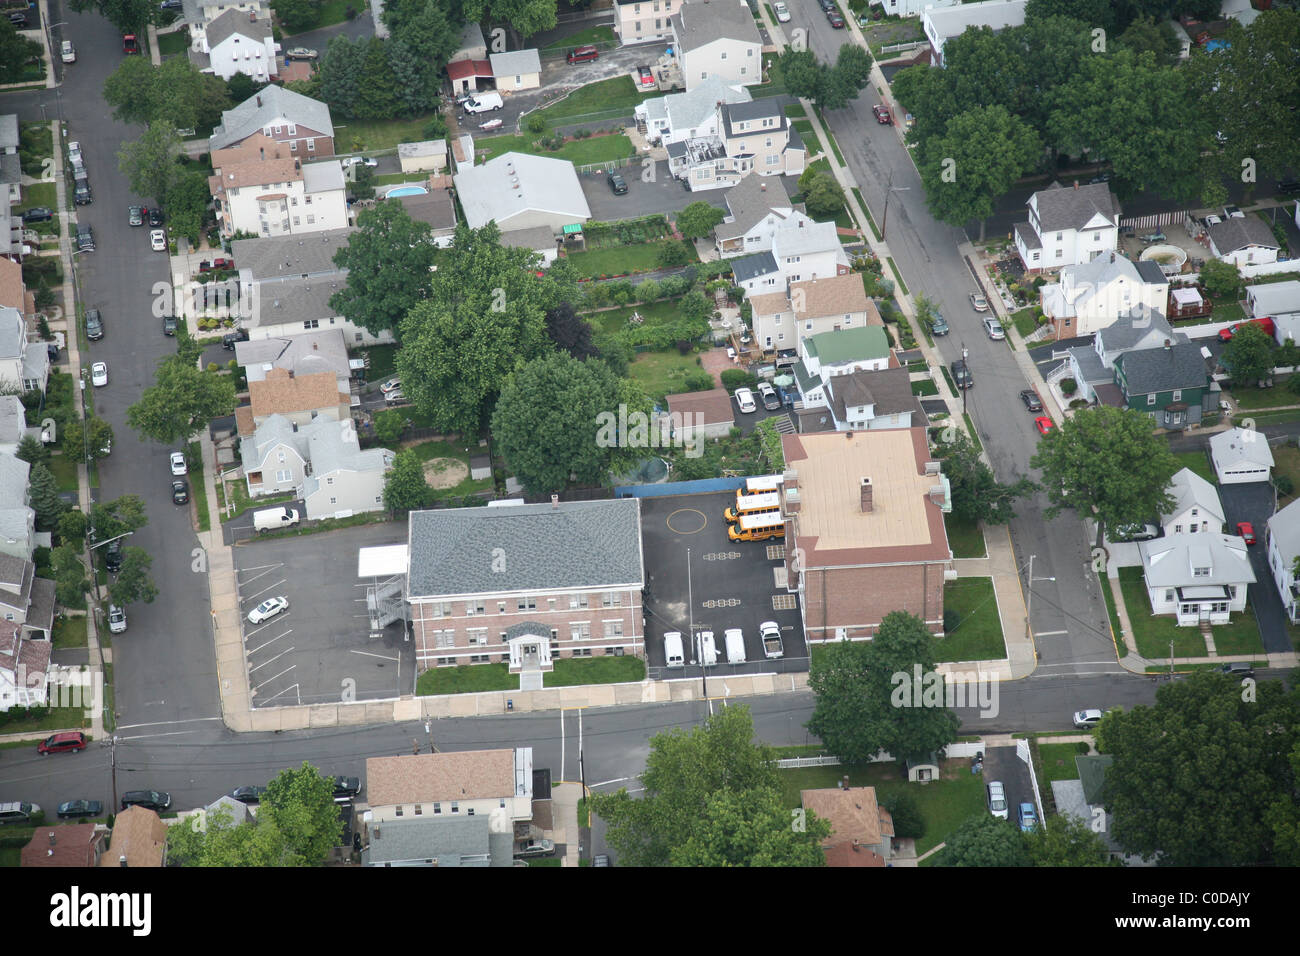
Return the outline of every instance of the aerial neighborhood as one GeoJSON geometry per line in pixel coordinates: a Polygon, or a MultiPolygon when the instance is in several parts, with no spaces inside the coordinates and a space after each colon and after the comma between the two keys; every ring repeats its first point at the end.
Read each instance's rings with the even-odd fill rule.
{"type": "Polygon", "coordinates": [[[1028,0],[499,0],[51,2],[9,2],[0,38],[0,867],[1300,866],[1300,343],[1300,13],[1295,4],[1217,0],[1147,7],[1028,0]]]}

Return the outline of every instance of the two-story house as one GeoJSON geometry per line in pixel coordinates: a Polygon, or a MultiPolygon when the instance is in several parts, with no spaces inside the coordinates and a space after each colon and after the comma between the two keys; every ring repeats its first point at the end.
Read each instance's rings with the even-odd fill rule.
{"type": "Polygon", "coordinates": [[[1257,216],[1251,214],[1243,218],[1230,217],[1220,223],[1211,225],[1208,230],[1208,237],[1211,253],[1214,257],[1239,267],[1272,263],[1278,260],[1280,246],[1268,224],[1257,216]]]}
{"type": "Polygon", "coordinates": [[[878,804],[874,786],[800,790],[802,808],[831,823],[831,835],[821,842],[828,867],[886,867],[893,854],[894,825],[891,813],[878,804]]]}
{"type": "Polygon", "coordinates": [[[232,10],[241,12],[246,18],[254,16],[259,20],[270,20],[271,10],[266,0],[182,0],[182,19],[188,25],[201,27],[217,19],[225,13],[232,10]]]}
{"type": "Polygon", "coordinates": [[[727,192],[725,199],[729,215],[714,228],[715,248],[722,259],[770,250],[778,225],[801,216],[807,218],[801,204],[792,204],[785,190],[761,177],[746,177],[727,192]]]}
{"type": "Polygon", "coordinates": [[[237,145],[211,154],[214,173],[209,182],[222,234],[228,236],[236,232],[252,233],[265,237],[316,232],[344,228],[349,226],[345,177],[339,160],[304,164],[298,157],[289,155],[287,148],[258,132],[237,145]]]}
{"type": "Polygon", "coordinates": [[[1293,624],[1300,623],[1300,576],[1297,572],[1297,560],[1300,556],[1300,501],[1294,501],[1273,514],[1267,521],[1266,547],[1269,569],[1288,618],[1293,624]]]}
{"type": "Polygon", "coordinates": [[[350,389],[352,369],[342,330],[333,329],[285,337],[244,341],[236,344],[235,355],[237,363],[245,369],[246,382],[262,382],[273,369],[283,369],[296,378],[327,372],[335,374],[338,393],[347,393],[350,389]]]}
{"type": "Polygon", "coordinates": [[[34,563],[17,556],[0,553],[0,619],[18,624],[22,627],[24,637],[39,640],[49,640],[52,630],[55,605],[55,584],[53,580],[37,577],[34,563]]]}
{"type": "Polygon", "coordinates": [[[409,559],[405,590],[409,602],[417,669],[501,661],[508,663],[510,673],[523,673],[541,687],[541,674],[552,669],[555,658],[612,655],[645,656],[641,596],[645,581],[638,498],[602,501],[526,504],[411,512],[408,525],[409,559]]]}
{"type": "Polygon", "coordinates": [[[1080,398],[1089,402],[1097,402],[1118,407],[1124,403],[1122,393],[1115,383],[1114,361],[1125,352],[1163,346],[1166,341],[1180,345],[1189,341],[1186,335],[1176,332],[1159,313],[1129,314],[1118,316],[1114,322],[1098,331],[1091,344],[1068,349],[1068,361],[1047,377],[1050,383],[1069,376],[1076,382],[1080,398]]]}
{"type": "Polygon", "coordinates": [[[787,291],[754,295],[750,297],[754,339],[765,353],[789,351],[796,356],[801,339],[824,332],[882,324],[875,306],[866,295],[860,276],[848,273],[824,278],[790,282],[787,291]]]}
{"type": "Polygon", "coordinates": [[[752,172],[760,176],[799,175],[804,171],[807,158],[806,150],[798,131],[791,124],[782,107],[769,98],[745,103],[722,103],[716,106],[718,117],[718,134],[677,141],[667,145],[669,170],[677,178],[686,182],[692,191],[731,187],[752,172]]]}
{"type": "Polygon", "coordinates": [[[297,375],[284,367],[273,367],[265,372],[260,380],[249,382],[249,404],[236,408],[236,421],[238,433],[243,437],[249,437],[273,415],[283,416],[295,425],[305,425],[322,418],[337,422],[350,420],[351,397],[349,392],[340,390],[336,374],[331,370],[297,375]]]}
{"type": "Polygon", "coordinates": [[[278,86],[267,86],[231,110],[223,111],[221,121],[209,138],[209,152],[216,152],[239,144],[259,133],[285,146],[290,156],[307,160],[334,155],[334,129],[328,106],[322,102],[278,86]]]}
{"type": "Polygon", "coordinates": [[[741,0],[694,0],[682,4],[671,18],[673,45],[688,92],[712,77],[720,77],[731,84],[748,85],[762,83],[762,39],[748,4],[741,0]]]}
{"type": "Polygon", "coordinates": [[[621,43],[625,45],[664,40],[672,35],[670,19],[683,7],[683,0],[614,0],[614,17],[613,28],[621,43]]]}
{"type": "Polygon", "coordinates": [[[1170,512],[1161,516],[1161,525],[1166,535],[1223,532],[1225,519],[1223,507],[1214,485],[1188,468],[1183,468],[1172,476],[1168,492],[1175,502],[1170,512]]]}
{"type": "Polygon", "coordinates": [[[14,707],[27,707],[48,706],[51,669],[52,643],[47,640],[35,640],[25,637],[23,628],[18,622],[0,621],[0,714],[14,707]]]}
{"type": "Polygon", "coordinates": [[[753,100],[746,87],[729,83],[721,77],[714,77],[700,83],[692,90],[648,99],[637,105],[634,112],[638,125],[643,128],[648,142],[663,146],[695,139],[718,138],[721,132],[719,105],[749,103],[753,100]]]}
{"type": "Polygon", "coordinates": [[[900,367],[892,352],[884,326],[865,325],[812,335],[801,339],[799,345],[800,359],[791,367],[802,398],[796,413],[800,432],[835,430],[843,431],[888,428],[906,428],[919,421],[921,408],[911,389],[908,369],[900,367]]]}
{"type": "Polygon", "coordinates": [[[44,393],[49,374],[50,362],[47,344],[40,341],[29,341],[27,326],[22,314],[15,308],[0,307],[0,385],[23,392],[37,390],[44,393]]]}
{"type": "Polygon", "coordinates": [[[734,284],[744,289],[749,296],[786,290],[790,283],[850,274],[850,265],[833,223],[817,223],[800,214],[780,221],[773,230],[770,250],[738,257],[733,260],[732,269],[734,284]]]}
{"type": "MultiPolygon", "coordinates": [[[[30,560],[38,542],[35,527],[35,512],[30,506],[30,488],[29,483],[30,465],[10,452],[0,452],[0,552],[25,560],[30,560]]],[[[48,547],[48,534],[43,533],[44,543],[48,547]]]]}
{"type": "Polygon", "coordinates": [[[1126,407],[1147,413],[1158,427],[1171,430],[1179,430],[1199,425],[1205,412],[1216,405],[1217,395],[1210,391],[1211,380],[1199,345],[1191,342],[1176,344],[1171,342],[1160,347],[1126,352],[1115,359],[1115,384],[1120,387],[1126,407]]]}
{"type": "Polygon", "coordinates": [[[272,24],[269,17],[258,17],[256,10],[244,11],[232,8],[205,24],[192,26],[189,59],[201,72],[213,74],[227,81],[237,74],[243,74],[261,83],[267,83],[278,72],[276,56],[281,48],[272,35],[272,24]]]}
{"type": "Polygon", "coordinates": [[[1231,614],[1245,609],[1248,585],[1256,582],[1244,539],[1238,536],[1213,533],[1182,533],[1138,543],[1152,614],[1174,616],[1178,626],[1228,623],[1231,614]]]}
{"type": "Polygon", "coordinates": [[[1035,192],[1028,201],[1029,220],[1014,225],[1016,248],[1027,271],[1036,272],[1085,263],[1102,254],[1115,251],[1117,247],[1120,208],[1106,183],[1081,185],[1076,182],[1070,189],[1055,181],[1049,188],[1035,192]]]}
{"type": "Polygon", "coordinates": [[[1164,313],[1169,300],[1170,282],[1156,263],[1149,261],[1134,262],[1113,252],[1078,265],[1061,267],[1059,281],[1044,284],[1040,291],[1040,301],[1044,314],[1052,325],[1057,338],[1070,338],[1092,334],[1110,325],[1123,315],[1164,313]]]}

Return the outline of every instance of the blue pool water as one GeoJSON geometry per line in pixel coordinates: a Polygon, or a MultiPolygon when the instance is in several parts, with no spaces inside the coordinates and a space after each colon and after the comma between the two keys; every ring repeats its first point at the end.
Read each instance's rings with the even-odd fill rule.
{"type": "Polygon", "coordinates": [[[427,189],[420,186],[402,186],[390,190],[385,194],[387,198],[392,198],[405,196],[422,195],[427,194],[427,189]]]}

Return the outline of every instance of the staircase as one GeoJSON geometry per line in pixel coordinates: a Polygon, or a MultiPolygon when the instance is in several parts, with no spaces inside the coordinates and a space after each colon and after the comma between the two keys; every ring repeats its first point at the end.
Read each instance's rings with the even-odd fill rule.
{"type": "Polygon", "coordinates": [[[776,430],[782,434],[787,434],[791,435],[796,434],[796,428],[791,415],[785,414],[774,418],[776,430]]]}
{"type": "Polygon", "coordinates": [[[403,594],[404,576],[398,575],[379,585],[366,588],[367,609],[370,617],[371,631],[379,631],[388,625],[405,617],[403,594]]]}

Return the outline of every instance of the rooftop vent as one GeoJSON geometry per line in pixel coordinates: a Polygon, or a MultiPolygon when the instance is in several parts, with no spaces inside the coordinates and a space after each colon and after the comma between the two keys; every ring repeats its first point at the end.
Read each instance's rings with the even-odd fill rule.
{"type": "Polygon", "coordinates": [[[873,501],[873,486],[871,477],[864,477],[860,479],[860,508],[863,513],[869,513],[874,510],[873,501]]]}

